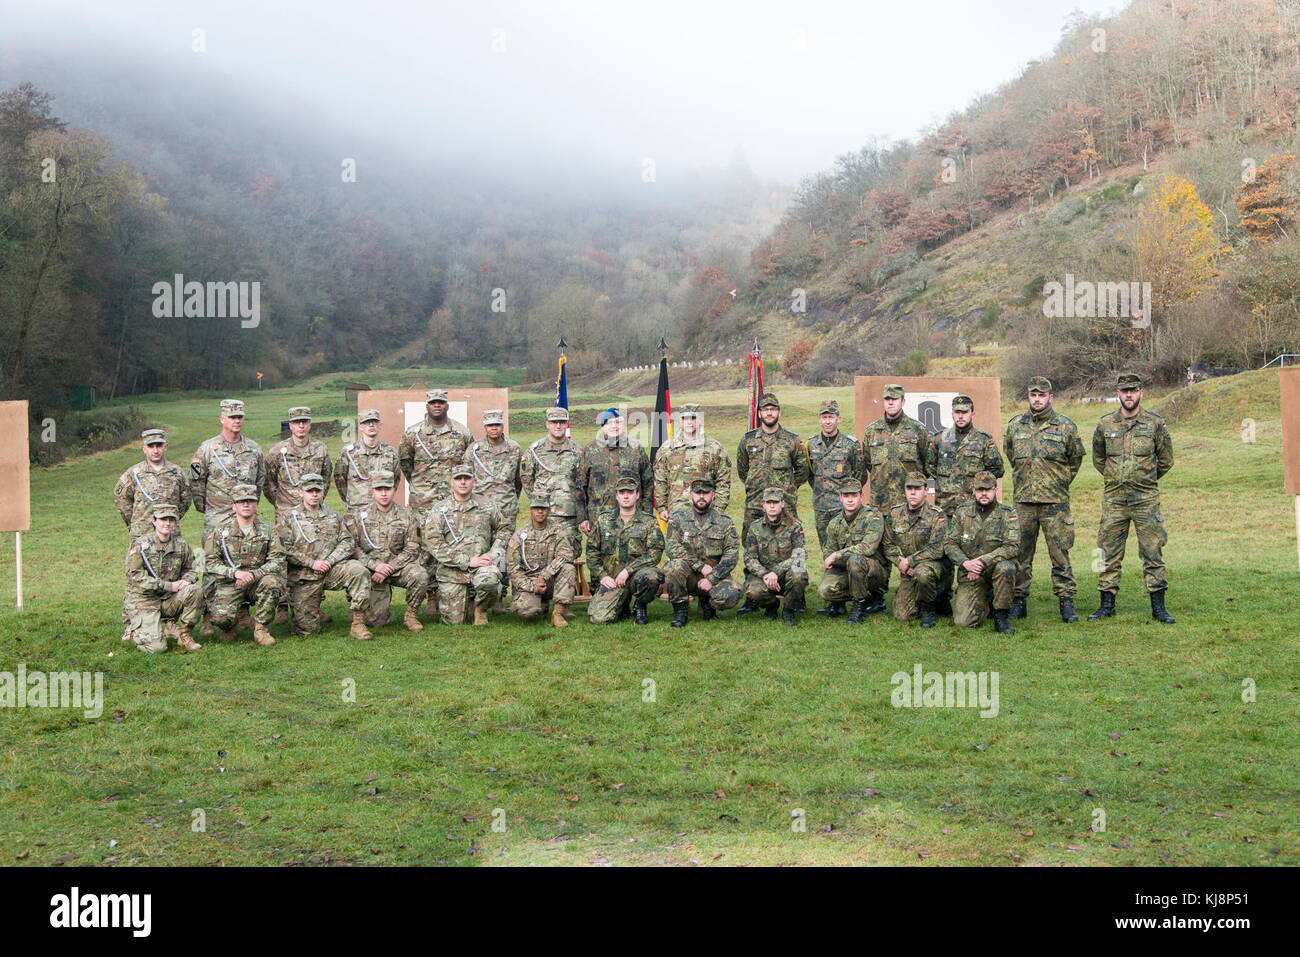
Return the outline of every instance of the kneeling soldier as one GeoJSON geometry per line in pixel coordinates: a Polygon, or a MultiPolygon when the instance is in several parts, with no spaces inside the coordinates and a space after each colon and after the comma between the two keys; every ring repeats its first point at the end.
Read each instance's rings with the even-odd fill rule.
{"type": "Polygon", "coordinates": [[[241,607],[253,605],[254,639],[258,645],[269,646],[276,644],[267,627],[273,622],[283,591],[281,580],[284,573],[285,555],[279,547],[272,526],[258,519],[256,512],[259,494],[255,486],[241,483],[232,490],[233,518],[210,530],[204,542],[205,579],[212,582],[206,614],[225,642],[234,641],[241,607]]]}
{"type": "Polygon", "coordinates": [[[747,599],[756,606],[764,609],[765,618],[776,619],[780,596],[786,597],[780,613],[784,625],[796,625],[795,610],[804,607],[804,595],[808,580],[804,531],[800,520],[785,512],[785,491],[772,485],[764,490],[762,501],[764,516],[749,525],[745,561],[747,599]]]}
{"type": "Polygon", "coordinates": [[[906,621],[920,617],[922,627],[929,628],[935,626],[935,600],[938,583],[948,577],[948,566],[943,554],[948,520],[942,508],[927,503],[927,479],[919,473],[910,473],[905,480],[906,503],[891,507],[886,518],[883,550],[886,560],[900,570],[900,583],[894,599],[893,611],[896,619],[906,621]]]}
{"type": "Polygon", "coordinates": [[[202,646],[191,638],[191,628],[199,622],[203,611],[202,592],[197,584],[198,568],[191,547],[175,532],[180,516],[175,505],[157,504],[152,509],[153,531],[141,535],[132,543],[126,558],[127,585],[125,602],[131,639],[140,650],[150,653],[166,652],[166,640],[162,631],[162,619],[179,620],[178,646],[195,651],[202,646]]]}
{"type": "Polygon", "coordinates": [[[435,562],[440,619],[445,624],[461,624],[466,621],[471,586],[474,593],[473,625],[480,626],[488,624],[487,610],[502,593],[502,575],[499,567],[501,555],[506,551],[508,526],[497,508],[482,497],[473,493],[475,482],[473,468],[462,463],[451,468],[451,496],[429,507],[422,530],[424,555],[435,562]]]}
{"type": "Polygon", "coordinates": [[[388,625],[393,584],[405,590],[405,609],[403,624],[409,632],[420,632],[424,628],[417,615],[428,589],[428,574],[420,563],[419,523],[410,509],[394,503],[395,474],[386,470],[375,470],[369,477],[372,505],[347,512],[343,522],[354,544],[353,558],[365,566],[370,575],[371,586],[369,608],[366,620],[367,628],[388,625]]]}
{"type": "Polygon", "coordinates": [[[508,545],[506,564],[514,594],[510,609],[528,622],[544,615],[548,599],[553,601],[552,622],[553,627],[568,627],[565,613],[572,602],[576,591],[576,573],[573,563],[574,556],[569,528],[549,520],[550,502],[547,493],[537,493],[530,503],[530,523],[513,534],[508,545]]]}
{"type": "Polygon", "coordinates": [[[641,491],[635,478],[624,476],[616,483],[617,510],[599,517],[587,541],[587,562],[590,578],[601,585],[589,603],[589,619],[595,623],[612,623],[626,616],[631,599],[635,623],[642,626],[648,622],[647,605],[658,596],[664,581],[664,574],[657,566],[664,549],[664,537],[655,520],[648,514],[637,509],[641,491]]]}
{"type": "Polygon", "coordinates": [[[672,627],[683,627],[687,624],[689,600],[692,594],[697,595],[703,620],[716,619],[718,609],[724,610],[735,606],[741,599],[741,588],[728,579],[740,558],[739,541],[733,519],[712,507],[715,487],[712,477],[695,477],[690,484],[691,509],[678,509],[669,519],[666,549],[668,556],[664,571],[669,599],[673,608],[672,627]]]}
{"type": "Polygon", "coordinates": [[[301,506],[290,510],[276,528],[280,546],[286,554],[286,573],[294,634],[315,634],[321,631],[321,604],[326,590],[346,590],[351,606],[351,636],[361,641],[373,638],[364,621],[370,598],[370,577],[364,565],[352,559],[353,541],[344,529],[341,517],[333,510],[321,506],[326,484],[322,476],[310,472],[300,478],[301,506]]]}
{"type": "Polygon", "coordinates": [[[1013,601],[1020,541],[1019,521],[1015,508],[996,502],[996,479],[989,471],[980,471],[972,482],[974,500],[958,507],[950,519],[945,541],[945,554],[957,569],[957,580],[954,607],[954,624],[965,627],[978,627],[988,614],[985,592],[991,584],[993,591],[993,611],[997,633],[1014,634],[1008,615],[1013,601]]]}
{"type": "Polygon", "coordinates": [[[863,623],[868,613],[884,610],[883,595],[888,583],[888,573],[880,552],[885,523],[878,510],[871,506],[862,507],[862,486],[859,479],[849,478],[840,482],[839,493],[842,511],[830,520],[826,528],[826,547],[828,551],[824,560],[825,571],[817,587],[819,595],[829,603],[827,612],[834,617],[844,613],[846,599],[852,599],[853,607],[847,620],[851,624],[863,623]]]}

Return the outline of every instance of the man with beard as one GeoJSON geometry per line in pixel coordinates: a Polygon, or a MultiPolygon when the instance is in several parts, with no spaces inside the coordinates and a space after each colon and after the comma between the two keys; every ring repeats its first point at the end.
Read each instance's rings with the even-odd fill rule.
{"type": "Polygon", "coordinates": [[[672,627],[683,627],[687,624],[689,600],[692,594],[697,595],[702,616],[705,621],[717,618],[717,610],[732,608],[741,598],[741,588],[728,578],[740,559],[740,546],[734,523],[730,517],[713,508],[714,484],[711,477],[699,476],[692,480],[690,491],[691,509],[678,509],[669,519],[666,549],[668,556],[664,571],[669,600],[673,608],[672,627]]]}
{"type": "Polygon", "coordinates": [[[993,609],[996,631],[1003,634],[1015,634],[1007,616],[1013,599],[1020,538],[1019,522],[1015,509],[995,501],[997,480],[990,472],[982,471],[973,478],[973,501],[960,506],[950,519],[945,544],[945,553],[956,569],[957,581],[954,603],[954,624],[960,627],[978,627],[988,615],[986,593],[991,585],[993,592],[993,609]]]}

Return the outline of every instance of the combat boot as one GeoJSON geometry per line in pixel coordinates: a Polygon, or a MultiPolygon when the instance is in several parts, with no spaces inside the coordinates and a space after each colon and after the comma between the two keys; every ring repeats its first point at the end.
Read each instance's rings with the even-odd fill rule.
{"type": "Polygon", "coordinates": [[[945,617],[951,617],[953,613],[951,602],[952,590],[946,582],[938,589],[934,603],[934,607],[937,615],[941,615],[945,617]]]}
{"type": "Polygon", "coordinates": [[[1168,624],[1175,623],[1175,619],[1166,611],[1164,599],[1165,595],[1165,589],[1150,592],[1150,599],[1153,619],[1168,624]]]}
{"type": "Polygon", "coordinates": [[[359,640],[371,640],[373,636],[366,626],[364,620],[364,611],[358,610],[353,610],[351,617],[351,621],[350,636],[359,640]]]}
{"type": "Polygon", "coordinates": [[[786,601],[781,611],[781,619],[783,623],[788,626],[792,626],[797,624],[794,607],[792,607],[791,602],[786,601]]]}
{"type": "Polygon", "coordinates": [[[1110,617],[1114,615],[1115,611],[1115,601],[1116,597],[1115,593],[1100,591],[1100,606],[1098,610],[1087,618],[1088,620],[1095,621],[1105,617],[1110,617]]]}
{"type": "Polygon", "coordinates": [[[706,621],[714,620],[718,617],[716,609],[712,605],[710,596],[701,592],[698,597],[698,601],[702,619],[706,621]]]}
{"type": "Polygon", "coordinates": [[[670,627],[682,627],[686,626],[688,619],[688,601],[672,602],[673,614],[670,623],[670,627]]]}
{"type": "Polygon", "coordinates": [[[416,609],[407,604],[402,622],[407,630],[414,633],[422,631],[424,627],[420,621],[416,609]]]}
{"type": "Polygon", "coordinates": [[[188,651],[195,651],[201,648],[201,644],[194,640],[191,633],[191,629],[189,625],[179,624],[177,630],[176,638],[178,646],[188,651]]]}
{"type": "Polygon", "coordinates": [[[884,592],[877,590],[869,593],[865,600],[866,604],[865,611],[868,615],[886,611],[886,605],[884,601],[884,592]]]}
{"type": "Polygon", "coordinates": [[[1023,619],[1027,616],[1026,598],[1022,597],[1015,597],[1009,611],[1009,618],[1014,619],[1023,619]]]}
{"type": "Polygon", "coordinates": [[[793,612],[799,612],[801,613],[806,611],[806,603],[804,595],[800,595],[798,598],[794,599],[794,603],[790,609],[793,612]]]}
{"type": "MultiPolygon", "coordinates": [[[[489,622],[486,610],[482,605],[475,604],[474,609],[473,626],[477,627],[482,626],[486,626],[489,622]]],[[[562,614],[562,607],[557,604],[555,614],[559,615],[562,614]]]]}
{"type": "Polygon", "coordinates": [[[576,618],[576,613],[572,611],[570,605],[561,605],[563,614],[566,619],[571,621],[576,618]]]}
{"type": "MultiPolygon", "coordinates": [[[[565,614],[568,608],[568,604],[562,604],[558,602],[554,604],[552,612],[552,625],[557,628],[568,627],[569,623],[565,614]]],[[[478,624],[477,613],[475,624],[478,624]]],[[[483,623],[486,624],[486,615],[483,623]]]]}
{"type": "Polygon", "coordinates": [[[270,633],[265,623],[258,621],[254,623],[254,641],[259,645],[266,647],[272,646],[276,643],[274,638],[270,633]]]}
{"type": "Polygon", "coordinates": [[[994,610],[995,630],[997,633],[1010,635],[1015,633],[1014,627],[1010,624],[1009,617],[1009,610],[1004,609],[1000,610],[994,610]]]}
{"type": "Polygon", "coordinates": [[[848,624],[859,624],[865,621],[868,603],[866,599],[854,599],[846,621],[848,624]]]}
{"type": "Polygon", "coordinates": [[[1060,615],[1063,622],[1068,623],[1073,623],[1079,621],[1078,616],[1074,606],[1072,596],[1064,596],[1059,599],[1060,615]]]}
{"type": "Polygon", "coordinates": [[[647,605],[644,601],[636,600],[633,605],[633,617],[636,625],[644,625],[648,623],[647,605]]]}
{"type": "Polygon", "coordinates": [[[838,617],[844,615],[846,610],[846,604],[842,601],[831,601],[824,607],[818,610],[818,614],[828,615],[831,617],[838,617]]]}
{"type": "Polygon", "coordinates": [[[770,620],[775,620],[779,617],[780,611],[780,606],[778,602],[774,602],[764,608],[764,618],[770,620]]]}
{"type": "Polygon", "coordinates": [[[918,602],[918,607],[920,615],[921,628],[933,628],[936,622],[935,608],[933,602],[918,602]]]}

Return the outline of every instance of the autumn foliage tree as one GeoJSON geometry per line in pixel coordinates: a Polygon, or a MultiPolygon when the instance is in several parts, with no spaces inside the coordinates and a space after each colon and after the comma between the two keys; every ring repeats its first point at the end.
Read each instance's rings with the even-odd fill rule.
{"type": "Polygon", "coordinates": [[[1252,240],[1266,242],[1280,234],[1285,235],[1285,227],[1295,219],[1295,198],[1288,181],[1295,168],[1296,157],[1293,153],[1281,156],[1271,155],[1255,172],[1253,177],[1236,188],[1236,204],[1241,216],[1241,225],[1252,240]]]}

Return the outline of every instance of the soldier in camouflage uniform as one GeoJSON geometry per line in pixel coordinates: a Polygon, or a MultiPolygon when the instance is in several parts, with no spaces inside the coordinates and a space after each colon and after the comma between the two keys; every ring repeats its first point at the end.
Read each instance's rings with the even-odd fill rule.
{"type": "Polygon", "coordinates": [[[991,584],[993,591],[993,611],[997,633],[1014,634],[1008,615],[1014,594],[1020,538],[1019,521],[1015,509],[996,501],[997,479],[988,471],[977,473],[973,480],[973,501],[959,507],[950,519],[945,540],[945,553],[957,570],[957,585],[954,603],[954,624],[963,627],[978,627],[988,615],[986,592],[991,584]]]}
{"type": "Polygon", "coordinates": [[[1022,539],[1018,560],[1018,574],[1015,597],[1010,615],[1012,619],[1025,617],[1038,534],[1040,526],[1047,544],[1054,592],[1057,596],[1062,620],[1069,623],[1079,620],[1072,601],[1077,588],[1068,555],[1075,538],[1074,520],[1071,512],[1069,489],[1081,466],[1084,450],[1075,422],[1052,409],[1052,385],[1046,377],[1037,376],[1030,380],[1028,391],[1029,410],[1012,418],[1005,429],[1004,448],[1012,467],[1015,506],[1020,522],[1022,539]]]}
{"type": "Polygon", "coordinates": [[[951,515],[957,507],[971,500],[971,484],[974,474],[986,470],[999,479],[1004,473],[1004,464],[994,437],[988,433],[973,427],[973,400],[968,396],[960,395],[953,398],[951,406],[954,425],[930,437],[926,458],[928,474],[934,477],[936,485],[935,502],[947,515],[951,515]]]}
{"type": "Polygon", "coordinates": [[[170,504],[176,507],[179,517],[183,518],[191,503],[191,495],[184,471],[177,465],[166,460],[167,443],[164,429],[149,429],[141,433],[145,459],[124,472],[119,479],[114,492],[115,504],[127,527],[131,540],[152,531],[151,510],[155,504],[170,504]]]}
{"type": "Polygon", "coordinates": [[[584,535],[590,535],[592,527],[600,516],[615,508],[615,483],[620,476],[630,475],[637,479],[642,496],[653,495],[654,478],[646,450],[626,435],[623,416],[617,410],[611,408],[600,413],[598,420],[601,430],[596,437],[583,451],[578,470],[576,484],[579,527],[584,535]]]}
{"type": "Polygon", "coordinates": [[[750,525],[744,565],[746,573],[745,591],[748,599],[765,610],[765,617],[775,620],[780,603],[780,616],[785,625],[796,625],[796,607],[802,607],[802,598],[808,582],[805,539],[801,521],[785,512],[786,493],[781,487],[771,486],[763,491],[764,516],[750,525]]]}
{"type": "Polygon", "coordinates": [[[436,563],[440,617],[443,624],[461,624],[466,621],[471,586],[474,606],[473,625],[480,626],[488,624],[487,611],[502,592],[501,555],[506,551],[508,529],[498,510],[475,492],[474,468],[458,463],[451,470],[451,496],[429,509],[422,525],[422,540],[426,560],[436,563]]]}
{"type": "Polygon", "coordinates": [[[1141,377],[1133,374],[1119,375],[1116,388],[1121,408],[1100,418],[1092,442],[1092,464],[1103,477],[1102,511],[1097,542],[1105,566],[1099,577],[1101,607],[1089,619],[1113,616],[1130,521],[1135,529],[1154,620],[1164,623],[1175,623],[1165,608],[1166,576],[1161,547],[1168,541],[1160,505],[1158,482],[1173,466],[1172,438],[1162,416],[1139,406],[1143,394],[1141,377]]]}
{"type": "Polygon", "coordinates": [[[463,463],[474,468],[476,477],[476,492],[498,508],[512,533],[518,520],[519,497],[522,486],[520,467],[522,452],[520,446],[504,434],[504,410],[488,410],[483,412],[485,439],[472,441],[464,454],[463,463]]]}
{"type": "Polygon", "coordinates": [[[856,479],[860,484],[866,477],[862,444],[852,437],[839,431],[840,414],[836,401],[822,402],[820,414],[821,433],[803,443],[808,465],[809,483],[812,487],[814,516],[819,543],[824,555],[827,550],[827,528],[830,522],[841,513],[840,486],[847,480],[856,479]]]}
{"type": "Polygon", "coordinates": [[[191,461],[189,481],[193,504],[196,510],[204,515],[204,536],[233,517],[232,494],[235,485],[251,485],[262,491],[265,483],[265,464],[261,448],[256,442],[243,436],[244,406],[243,401],[226,399],[220,402],[222,433],[205,441],[198,447],[191,461]]]}
{"type": "Polygon", "coordinates": [[[344,525],[354,544],[353,558],[364,566],[370,575],[370,598],[366,625],[373,628],[388,624],[393,585],[405,591],[404,627],[412,633],[424,630],[417,613],[429,587],[428,574],[420,563],[421,551],[418,521],[411,510],[394,502],[395,474],[386,470],[377,470],[368,477],[373,500],[370,506],[345,513],[344,525]]]}
{"type": "Polygon", "coordinates": [[[371,588],[370,576],[365,566],[351,558],[354,549],[353,540],[345,530],[339,514],[321,505],[325,490],[324,476],[309,474],[300,477],[301,505],[289,511],[276,527],[279,546],[286,557],[286,574],[294,635],[315,634],[321,631],[321,604],[326,590],[346,590],[351,606],[351,636],[362,641],[373,638],[365,623],[371,588]]]}
{"type": "Polygon", "coordinates": [[[166,639],[162,631],[162,619],[179,619],[178,645],[188,650],[196,650],[201,647],[191,636],[191,629],[201,618],[203,603],[202,592],[197,584],[198,568],[191,548],[176,531],[179,520],[179,510],[173,505],[160,503],[152,509],[153,530],[138,537],[131,545],[126,558],[126,601],[131,639],[140,650],[150,653],[166,652],[166,639]]]}
{"type": "Polygon", "coordinates": [[[398,452],[400,469],[409,485],[409,506],[422,519],[432,506],[450,497],[450,474],[452,467],[462,463],[466,450],[473,440],[470,434],[457,423],[448,418],[448,396],[446,390],[437,389],[426,391],[426,417],[419,423],[408,427],[404,433],[398,452]]]}
{"type": "Polygon", "coordinates": [[[668,559],[664,567],[668,596],[674,610],[670,625],[675,628],[687,625],[689,600],[692,594],[697,595],[704,621],[716,618],[718,609],[727,610],[740,601],[741,588],[728,578],[740,559],[740,547],[734,523],[730,517],[713,508],[714,484],[710,476],[700,476],[693,479],[690,487],[691,509],[678,509],[669,519],[666,548],[668,559]]]}
{"type": "Polygon", "coordinates": [[[919,615],[922,627],[929,628],[936,624],[935,600],[938,582],[949,575],[949,565],[944,555],[948,518],[942,509],[927,502],[927,479],[919,473],[910,473],[905,480],[906,502],[891,509],[885,518],[885,534],[882,548],[886,561],[900,570],[900,583],[895,596],[893,608],[895,618],[901,621],[913,620],[919,615]]]}
{"type": "Polygon", "coordinates": [[[589,618],[594,623],[603,624],[616,622],[627,615],[630,601],[636,625],[644,625],[648,622],[647,607],[659,594],[664,582],[663,571],[657,567],[664,550],[664,536],[653,517],[638,508],[640,494],[635,477],[623,476],[616,483],[617,509],[600,518],[587,541],[586,558],[591,581],[600,585],[589,603],[589,618]]]}
{"type": "Polygon", "coordinates": [[[660,519],[666,522],[671,512],[690,507],[689,486],[691,479],[698,475],[707,474],[713,478],[715,489],[714,508],[725,513],[729,503],[731,467],[729,456],[719,441],[702,433],[699,404],[688,403],[683,405],[680,415],[680,431],[659,449],[653,463],[654,483],[654,504],[660,519]]]}
{"type": "Polygon", "coordinates": [[[328,488],[333,473],[329,453],[324,443],[310,437],[312,421],[310,407],[300,406],[289,409],[290,438],[275,443],[267,452],[265,458],[265,492],[275,509],[276,522],[280,520],[288,510],[300,504],[300,481],[303,474],[317,474],[323,477],[328,488]]]}
{"type": "Polygon", "coordinates": [[[568,626],[568,617],[565,613],[575,596],[577,579],[570,537],[565,527],[549,522],[549,499],[544,493],[539,493],[530,503],[530,524],[514,532],[509,541],[506,564],[513,591],[511,610],[528,622],[544,616],[548,599],[553,602],[551,624],[558,628],[568,626]]]}
{"type": "Polygon", "coordinates": [[[840,480],[841,511],[829,522],[823,562],[824,572],[817,586],[819,595],[828,603],[829,612],[834,618],[844,613],[845,600],[852,599],[853,607],[847,621],[852,624],[864,622],[867,614],[884,610],[883,595],[887,586],[888,576],[881,549],[885,529],[883,516],[872,506],[862,507],[862,482],[854,476],[840,480]]]}
{"type": "Polygon", "coordinates": [[[522,456],[520,467],[522,490],[531,498],[538,495],[546,497],[551,505],[549,521],[567,529],[575,556],[580,553],[582,534],[578,528],[577,475],[582,455],[582,449],[567,436],[570,415],[567,410],[557,406],[546,410],[547,436],[532,443],[522,456]]]}
{"type": "Polygon", "coordinates": [[[372,500],[370,488],[371,477],[377,472],[384,471],[396,476],[399,471],[398,453],[394,447],[379,439],[380,413],[375,409],[364,409],[358,415],[358,440],[343,446],[334,467],[334,481],[346,511],[369,507],[372,500]]]}
{"type": "Polygon", "coordinates": [[[905,503],[904,480],[908,473],[918,472],[928,475],[930,434],[926,427],[903,411],[905,392],[901,385],[889,384],[883,388],[882,401],[885,415],[866,426],[862,440],[866,462],[865,467],[870,480],[870,504],[885,514],[892,506],[905,503]]]}
{"type": "Polygon", "coordinates": [[[238,485],[232,492],[234,515],[230,521],[209,532],[204,541],[204,577],[213,584],[207,598],[207,614],[225,642],[234,641],[241,607],[252,606],[255,643],[264,646],[274,645],[275,641],[268,629],[274,618],[283,593],[281,581],[285,573],[285,556],[273,527],[257,518],[258,489],[251,485],[238,485]]]}

